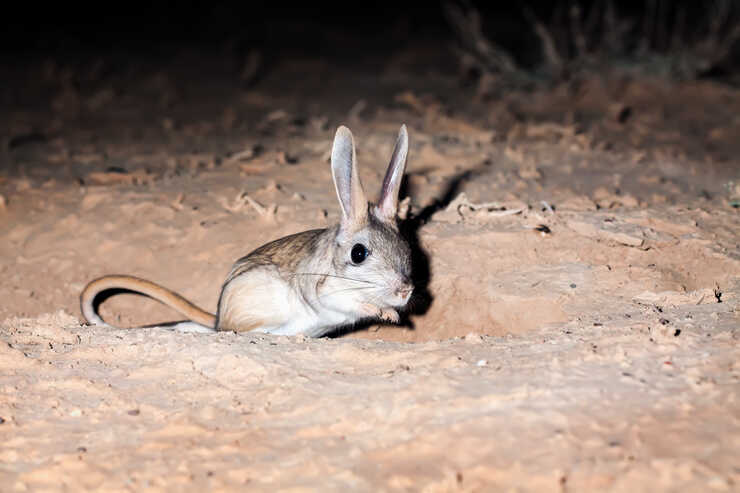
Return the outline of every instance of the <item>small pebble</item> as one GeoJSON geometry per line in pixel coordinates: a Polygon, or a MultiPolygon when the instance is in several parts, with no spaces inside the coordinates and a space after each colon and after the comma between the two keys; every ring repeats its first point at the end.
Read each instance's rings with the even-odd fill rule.
{"type": "Polygon", "coordinates": [[[483,342],[483,340],[482,336],[476,333],[471,332],[464,337],[465,342],[471,344],[479,344],[483,342]]]}
{"type": "Polygon", "coordinates": [[[487,361],[488,360],[482,359],[475,364],[479,367],[483,367],[487,365],[487,361]]]}

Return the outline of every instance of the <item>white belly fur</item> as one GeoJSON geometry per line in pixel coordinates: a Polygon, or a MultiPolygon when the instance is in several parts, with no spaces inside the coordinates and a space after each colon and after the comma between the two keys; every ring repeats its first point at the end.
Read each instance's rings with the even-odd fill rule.
{"type": "Polygon", "coordinates": [[[266,269],[256,269],[235,278],[225,287],[222,299],[222,311],[220,315],[226,323],[224,328],[235,327],[252,327],[251,331],[280,335],[294,335],[303,334],[313,337],[321,336],[332,328],[352,321],[347,315],[316,304],[312,305],[292,287],[267,267],[266,269]]]}

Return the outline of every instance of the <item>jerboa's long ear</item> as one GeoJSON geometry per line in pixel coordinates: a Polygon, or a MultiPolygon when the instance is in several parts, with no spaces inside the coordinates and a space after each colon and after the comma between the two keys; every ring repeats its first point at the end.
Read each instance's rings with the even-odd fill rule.
{"type": "Polygon", "coordinates": [[[377,208],[377,211],[381,217],[386,220],[391,220],[396,216],[398,208],[398,196],[405,169],[408,151],[408,137],[406,125],[405,124],[400,127],[398,136],[382,186],[380,198],[377,208]]]}
{"type": "Polygon", "coordinates": [[[357,163],[354,142],[351,131],[346,126],[340,126],[337,130],[333,144],[331,162],[333,178],[342,213],[341,228],[347,231],[356,231],[364,226],[368,219],[368,204],[361,183],[357,168],[357,163]]]}

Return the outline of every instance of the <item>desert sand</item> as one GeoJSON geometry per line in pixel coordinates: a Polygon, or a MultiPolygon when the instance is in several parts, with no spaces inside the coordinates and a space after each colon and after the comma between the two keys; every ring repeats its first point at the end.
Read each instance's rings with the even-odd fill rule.
{"type": "Polygon", "coordinates": [[[40,93],[38,107],[5,103],[0,182],[0,488],[4,491],[549,491],[733,491],[740,485],[740,297],[740,160],[740,91],[721,83],[599,78],[539,90],[479,98],[442,74],[409,75],[412,57],[402,54],[387,60],[383,70],[340,77],[322,61],[281,61],[258,85],[245,88],[230,80],[218,59],[175,60],[168,66],[140,66],[113,79],[90,66],[39,65],[15,76],[16,86],[40,93]],[[414,299],[402,326],[369,324],[321,339],[228,333],[188,334],[138,326],[177,320],[177,315],[149,300],[127,294],[111,298],[100,307],[105,319],[125,329],[109,330],[84,325],[77,298],[85,283],[103,274],[131,274],[157,281],[214,311],[221,283],[234,260],[273,238],[334,223],[339,213],[327,158],[335,128],[344,123],[354,131],[363,181],[371,196],[378,190],[399,124],[408,124],[411,143],[404,196],[409,198],[408,230],[417,244],[414,299]],[[81,83],[67,85],[70,70],[81,83]]]}

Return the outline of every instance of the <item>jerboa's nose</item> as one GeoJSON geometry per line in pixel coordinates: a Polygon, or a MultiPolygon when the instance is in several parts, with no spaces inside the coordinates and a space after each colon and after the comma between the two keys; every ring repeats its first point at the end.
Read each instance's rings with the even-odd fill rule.
{"type": "Polygon", "coordinates": [[[414,286],[407,280],[409,279],[405,279],[404,281],[396,290],[397,295],[404,298],[410,295],[414,288],[414,286]]]}

